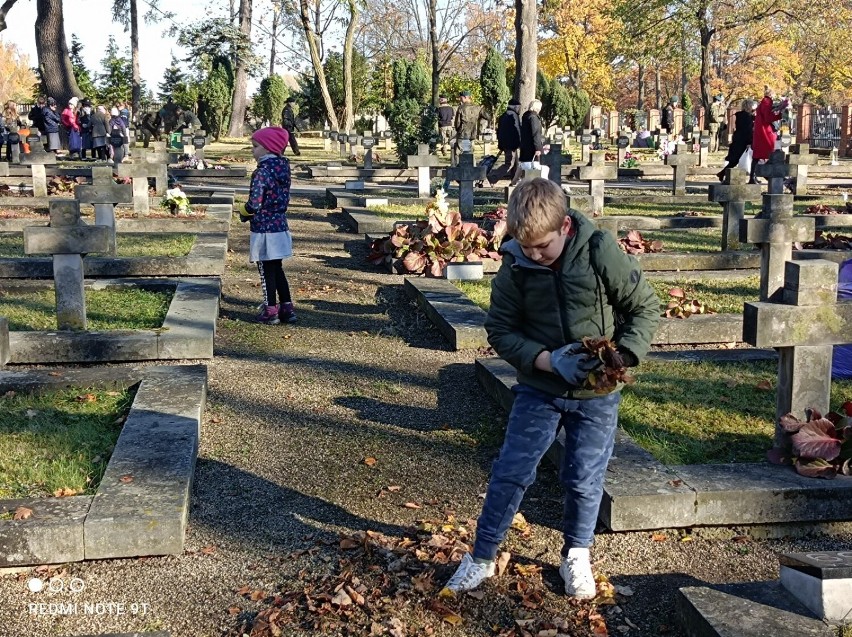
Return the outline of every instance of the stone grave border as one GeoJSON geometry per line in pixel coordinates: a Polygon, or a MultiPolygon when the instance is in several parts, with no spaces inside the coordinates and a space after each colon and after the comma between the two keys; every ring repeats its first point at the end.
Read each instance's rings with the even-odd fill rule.
{"type": "MultiPolygon", "coordinates": [[[[101,277],[187,277],[196,276],[201,277],[220,276],[224,273],[227,256],[227,233],[199,233],[191,230],[187,233],[196,235],[196,240],[188,254],[182,257],[155,256],[151,257],[86,257],[83,262],[85,276],[90,278],[101,277]]],[[[0,258],[0,279],[32,279],[53,277],[52,257],[21,257],[19,258],[0,258]]]]}
{"type": "Polygon", "coordinates": [[[164,279],[126,279],[86,281],[86,289],[101,289],[126,286],[147,289],[173,289],[174,293],[162,326],[158,328],[96,331],[10,331],[10,364],[93,363],[195,359],[212,359],[221,285],[219,278],[201,278],[195,279],[168,278],[164,279]]]}
{"type": "Polygon", "coordinates": [[[362,190],[346,191],[336,188],[326,188],[326,202],[330,208],[358,207],[367,208],[377,205],[421,205],[425,208],[434,198],[425,198],[417,196],[416,190],[404,191],[398,191],[399,196],[371,195],[370,191],[388,190],[388,188],[366,188],[362,190]]]}
{"type": "MultiPolygon", "coordinates": [[[[486,313],[452,283],[444,279],[410,276],[406,276],[403,285],[406,293],[427,316],[455,350],[484,348],[489,346],[484,325],[486,313]]],[[[653,341],[653,345],[682,345],[742,342],[743,324],[742,314],[695,315],[687,320],[671,319],[662,319],[653,341]]]]}
{"type": "MultiPolygon", "coordinates": [[[[305,168],[308,174],[307,179],[317,179],[334,183],[341,183],[351,179],[362,179],[368,181],[374,181],[378,180],[385,181],[412,180],[416,183],[418,170],[405,167],[364,169],[350,166],[331,167],[325,166],[307,166],[305,168]]],[[[446,166],[434,168],[432,177],[444,177],[446,166]]]]}
{"type": "MultiPolygon", "coordinates": [[[[807,522],[816,523],[849,520],[852,503],[852,477],[839,476],[832,481],[801,477],[792,468],[769,464],[749,463],[668,466],[659,462],[632,440],[623,430],[619,429],[616,438],[615,449],[607,471],[599,518],[611,531],[635,531],[702,526],[772,525],[807,522]]],[[[516,382],[514,368],[500,358],[480,358],[475,361],[477,379],[488,394],[508,412],[514,399],[511,388],[516,382]]],[[[558,467],[565,436],[561,435],[548,452],[548,458],[558,467]]]]}
{"type": "MultiPolygon", "coordinates": [[[[247,175],[247,167],[242,167],[215,169],[188,169],[168,168],[168,172],[177,179],[194,177],[203,178],[232,178],[245,179],[247,175]]],[[[112,166],[112,162],[92,162],[88,165],[71,167],[60,165],[53,165],[46,168],[46,176],[52,176],[77,177],[82,176],[91,177],[91,166],[112,166]]],[[[25,166],[10,164],[8,177],[31,177],[31,171],[25,166]]]]}
{"type": "MultiPolygon", "coordinates": [[[[207,204],[206,216],[202,218],[184,217],[176,218],[157,218],[153,217],[121,218],[116,218],[116,228],[119,233],[195,233],[199,234],[212,233],[227,233],[230,228],[233,210],[233,204],[207,204]]],[[[23,232],[23,227],[34,226],[45,226],[49,224],[48,214],[42,218],[22,218],[0,219],[0,232],[23,232]]],[[[117,210],[126,211],[133,207],[117,206],[117,210]]],[[[89,224],[91,217],[87,217],[85,221],[89,224]]]]}
{"type": "Polygon", "coordinates": [[[19,505],[32,509],[33,515],[24,521],[0,520],[0,566],[8,567],[183,553],[202,418],[205,409],[207,389],[207,367],[203,365],[177,366],[71,369],[0,372],[1,391],[36,391],[69,387],[124,388],[139,384],[135,399],[95,496],[80,496],[0,500],[0,511],[14,511],[19,505]]]}

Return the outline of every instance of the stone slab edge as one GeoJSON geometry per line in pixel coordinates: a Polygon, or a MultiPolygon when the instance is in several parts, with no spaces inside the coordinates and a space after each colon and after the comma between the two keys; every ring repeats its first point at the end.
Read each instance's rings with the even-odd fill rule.
{"type": "Polygon", "coordinates": [[[153,377],[143,380],[84,523],[85,539],[85,559],[103,559],[149,555],[182,554],[186,524],[188,519],[193,478],[199,443],[201,418],[205,408],[207,387],[207,368],[195,367],[174,367],[172,377],[153,377]]]}
{"type": "Polygon", "coordinates": [[[755,582],[743,584],[724,585],[709,587],[687,587],[679,589],[676,599],[676,613],[684,637],[763,637],[769,635],[776,637],[835,637],[835,631],[814,616],[796,600],[782,589],[778,582],[755,582]]]}
{"type": "Polygon", "coordinates": [[[730,252],[684,254],[680,253],[653,253],[636,255],[644,271],[724,270],[729,269],[756,269],[760,267],[760,253],[756,251],[748,252],[730,252]]]}
{"type": "MultiPolygon", "coordinates": [[[[648,530],[658,528],[676,528],[706,525],[766,524],[848,520],[852,509],[852,478],[842,476],[830,481],[805,478],[789,468],[766,463],[750,464],[667,466],[658,462],[631,440],[627,434],[619,430],[614,456],[607,473],[599,518],[613,531],[648,530]]],[[[484,388],[505,409],[513,399],[511,388],[516,382],[513,368],[500,358],[476,360],[476,376],[484,388]]],[[[561,449],[550,450],[549,457],[555,460],[561,459],[561,449]]]]}
{"type": "Polygon", "coordinates": [[[450,282],[444,279],[405,277],[404,289],[408,296],[413,299],[447,340],[454,350],[475,349],[488,346],[487,335],[483,325],[487,314],[450,282]]]}
{"type": "Polygon", "coordinates": [[[0,520],[0,567],[72,562],[94,559],[182,553],[201,418],[206,401],[207,370],[205,366],[164,366],[153,368],[126,368],[0,372],[0,387],[30,392],[75,386],[124,388],[142,381],[96,496],[0,500],[0,511],[13,511],[19,506],[31,507],[33,514],[26,521],[0,520]],[[156,456],[152,449],[168,449],[171,458],[156,456]],[[106,547],[99,539],[104,531],[109,536],[106,547]],[[134,474],[131,483],[122,482],[120,477],[134,474]],[[117,473],[120,490],[110,484],[117,473]],[[86,550],[94,542],[93,551],[86,550]]]}
{"type": "MultiPolygon", "coordinates": [[[[10,364],[82,363],[125,362],[152,360],[171,360],[212,358],[221,282],[215,278],[170,280],[175,290],[162,328],[149,330],[113,330],[100,332],[10,331],[10,364]]],[[[169,279],[157,283],[168,284],[169,279]]]]}

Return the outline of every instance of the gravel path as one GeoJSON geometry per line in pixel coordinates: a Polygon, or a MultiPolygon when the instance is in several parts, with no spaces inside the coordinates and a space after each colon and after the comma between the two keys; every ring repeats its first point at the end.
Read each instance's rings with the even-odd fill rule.
{"type": "MultiPolygon", "coordinates": [[[[473,353],[453,353],[402,292],[399,278],[379,273],[364,263],[365,247],[360,237],[339,231],[339,216],[296,197],[290,212],[297,256],[287,264],[300,321],[294,326],[260,326],[249,322],[260,299],[256,271],[246,263],[247,227],[238,224],[233,230],[214,360],[209,363],[210,387],[184,555],[66,565],[64,577],[79,576],[86,584],[82,594],[36,595],[25,590],[30,571],[0,575],[0,637],[57,636],[166,629],[174,637],[238,635],[258,611],[270,611],[270,597],[314,585],[326,574],[339,575],[357,561],[342,554],[338,536],[369,529],[397,539],[422,519],[464,521],[477,515],[505,417],[479,390],[473,374],[473,353]],[[89,614],[85,603],[124,602],[125,614],[89,614]],[[77,603],[70,615],[56,615],[29,602],[77,603]]],[[[530,525],[525,532],[512,532],[506,547],[519,564],[544,567],[540,576],[499,578],[486,584],[484,600],[466,598],[453,606],[463,623],[455,626],[425,606],[434,595],[415,595],[399,589],[386,603],[398,613],[374,617],[367,625],[331,612],[332,624],[280,623],[281,634],[508,635],[523,610],[536,618],[527,628],[572,625],[572,635],[588,634],[596,615],[560,596],[560,581],[554,567],[558,560],[560,508],[556,474],[546,465],[521,508],[530,525]]],[[[733,540],[734,532],[682,541],[680,532],[654,536],[650,533],[602,533],[593,552],[599,570],[625,593],[601,611],[612,635],[679,635],[672,612],[677,587],[688,585],[770,579],[777,577],[776,550],[849,547],[852,536],[794,540],[733,540]]],[[[362,579],[385,572],[380,550],[361,559],[362,579]]],[[[436,565],[435,591],[452,571],[452,565],[436,565]]],[[[275,635],[256,625],[254,635],[275,635]]]]}

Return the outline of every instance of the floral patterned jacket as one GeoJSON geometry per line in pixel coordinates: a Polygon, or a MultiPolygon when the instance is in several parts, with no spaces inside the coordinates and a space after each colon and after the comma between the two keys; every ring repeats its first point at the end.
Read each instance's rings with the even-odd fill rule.
{"type": "Polygon", "coordinates": [[[250,231],[256,233],[274,233],[288,231],[289,227],[286,212],[288,208],[290,196],[291,175],[289,161],[285,158],[271,154],[260,158],[258,165],[251,179],[249,198],[246,204],[246,208],[253,216],[250,221],[250,231]]]}

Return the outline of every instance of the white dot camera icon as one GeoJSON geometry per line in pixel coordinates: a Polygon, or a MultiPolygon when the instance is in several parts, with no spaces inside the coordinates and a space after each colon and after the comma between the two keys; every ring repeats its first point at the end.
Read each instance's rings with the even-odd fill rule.
{"type": "Polygon", "coordinates": [[[85,583],[81,578],[73,577],[67,580],[59,577],[53,577],[46,581],[36,577],[32,577],[27,582],[27,588],[33,593],[39,593],[45,591],[45,583],[47,589],[50,593],[57,594],[66,592],[75,593],[79,593],[83,591],[85,587],[85,583]]]}

